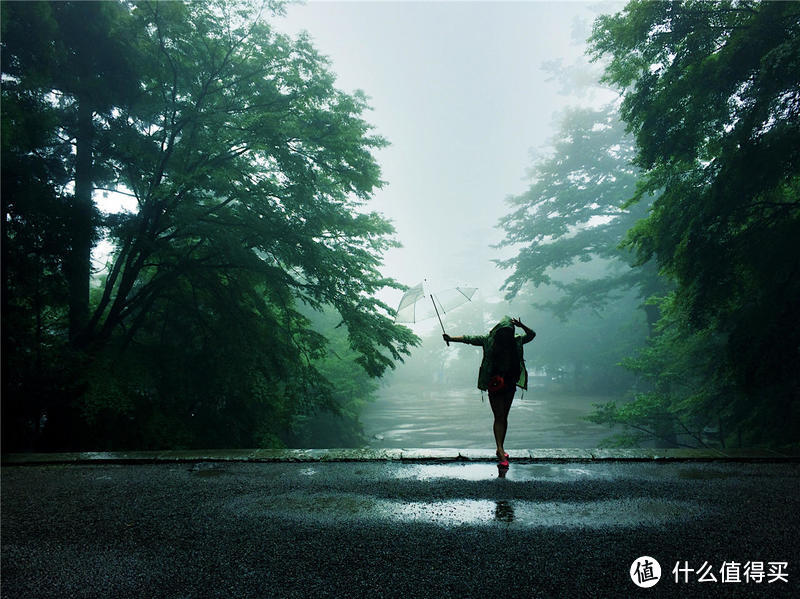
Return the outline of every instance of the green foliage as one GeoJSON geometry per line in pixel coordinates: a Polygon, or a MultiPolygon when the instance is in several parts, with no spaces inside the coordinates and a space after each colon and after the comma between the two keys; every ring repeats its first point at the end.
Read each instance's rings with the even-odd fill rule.
{"type": "Polygon", "coordinates": [[[636,190],[638,171],[630,164],[634,154],[633,142],[626,134],[612,106],[603,110],[571,109],[563,117],[560,131],[553,142],[553,154],[535,164],[531,171],[533,182],[526,192],[509,200],[514,210],[500,220],[500,225],[507,231],[502,246],[521,246],[516,256],[498,263],[501,267],[515,269],[503,285],[511,299],[529,282],[535,286],[552,285],[563,291],[561,297],[540,306],[553,311],[562,319],[581,307],[600,310],[631,288],[636,288],[644,298],[664,287],[653,268],[631,268],[632,255],[619,247],[628,232],[646,214],[647,204],[626,206],[626,201],[636,190]],[[568,271],[576,265],[600,259],[607,265],[606,272],[588,277],[572,277],[568,271]]]}
{"type": "Polygon", "coordinates": [[[672,293],[663,298],[654,298],[649,301],[657,304],[662,315],[656,326],[656,332],[636,355],[623,361],[624,365],[639,376],[638,389],[634,390],[632,401],[618,405],[614,402],[601,406],[590,418],[592,422],[623,425],[633,435],[624,435],[616,441],[631,444],[655,437],[661,444],[688,446],[725,446],[738,443],[755,428],[766,428],[766,423],[750,423],[743,421],[742,416],[748,409],[748,400],[736,387],[731,364],[725,354],[725,339],[714,329],[694,330],[672,293]]]}
{"type": "Polygon", "coordinates": [[[602,110],[572,109],[565,112],[559,132],[553,141],[553,153],[536,163],[531,171],[533,182],[526,192],[510,200],[513,210],[499,221],[507,234],[503,246],[519,247],[517,255],[500,263],[501,267],[514,269],[504,284],[508,298],[535,299],[534,306],[543,312],[536,317],[535,329],[542,335],[529,351],[531,363],[544,368],[551,374],[570,372],[571,388],[583,392],[623,392],[630,379],[618,366],[619,360],[643,341],[645,328],[636,297],[646,297],[663,285],[652,268],[632,268],[630,252],[619,249],[627,230],[645,215],[645,204],[624,208],[625,201],[635,192],[638,172],[631,164],[634,148],[612,106],[602,110]],[[525,288],[530,283],[537,291],[525,288]]]}
{"type": "Polygon", "coordinates": [[[786,443],[797,439],[800,420],[800,319],[796,310],[800,302],[800,256],[795,249],[800,229],[799,176],[800,152],[800,8],[796,3],[744,2],[632,2],[619,14],[598,18],[591,40],[596,57],[611,57],[604,78],[624,91],[621,113],[637,143],[636,163],[643,172],[632,204],[657,193],[648,217],[629,229],[625,243],[637,253],[639,264],[655,259],[662,273],[677,284],[658,338],[630,365],[651,380],[655,394],[641,395],[630,411],[631,422],[649,410],[665,410],[679,426],[697,436],[701,425],[719,418],[718,436],[723,442],[731,429],[739,430],[751,443],[786,443]]]}
{"type": "MultiPolygon", "coordinates": [[[[515,269],[504,285],[510,298],[517,294],[526,282],[536,286],[553,283],[552,271],[600,257],[621,260],[625,258],[616,247],[623,240],[625,232],[642,214],[641,207],[633,211],[621,207],[634,191],[638,173],[630,164],[634,149],[613,109],[609,106],[606,110],[570,109],[562,117],[560,130],[553,142],[553,154],[536,163],[531,171],[533,182],[526,192],[509,200],[513,210],[501,219],[500,225],[507,231],[503,246],[523,245],[516,256],[500,263],[501,267],[515,269]]],[[[573,284],[573,304],[592,303],[602,305],[608,294],[595,289],[588,293],[581,293],[578,285],[573,284]]],[[[606,290],[634,282],[625,280],[631,274],[627,272],[621,278],[615,277],[606,290]]]]}
{"type": "MultiPolygon", "coordinates": [[[[325,362],[327,340],[298,307],[335,310],[347,332],[348,374],[355,364],[373,378],[394,366],[418,340],[409,330],[392,324],[391,309],[373,297],[380,288],[399,284],[379,274],[383,251],[395,245],[392,226],[378,214],[366,212],[365,203],[382,183],[372,152],[386,144],[361,116],[368,107],[364,95],[338,91],[330,66],[304,36],[294,40],[272,31],[265,6],[210,0],[194,2],[16,3],[3,6],[3,154],[4,263],[4,313],[18,314],[3,332],[4,351],[17,338],[26,341],[4,356],[4,390],[13,390],[14,426],[39,421],[46,412],[50,446],[78,447],[237,446],[280,445],[289,441],[297,420],[322,410],[354,412],[332,389],[347,377],[325,362]],[[69,356],[64,379],[47,391],[59,408],[31,402],[31,380],[53,370],[59,356],[69,356]],[[91,203],[91,188],[122,192],[137,200],[134,211],[101,215],[91,203]],[[89,243],[104,236],[115,247],[89,298],[89,243]],[[52,338],[52,355],[39,361],[35,375],[5,369],[24,361],[25,352],[43,352],[45,337],[52,338]],[[66,224],[69,232],[63,239],[52,233],[66,224]]],[[[367,397],[369,385],[363,384],[357,397],[367,397]]]]}
{"type": "Polygon", "coordinates": [[[530,191],[512,200],[515,210],[501,221],[507,233],[505,245],[522,244],[517,256],[500,264],[515,270],[505,283],[511,297],[531,282],[549,301],[537,303],[574,324],[583,306],[602,310],[626,288],[636,287],[645,303],[651,335],[646,345],[621,364],[639,377],[630,402],[599,405],[593,421],[626,425],[628,432],[615,441],[634,444],[653,437],[669,445],[781,444],[796,441],[800,412],[800,320],[796,311],[800,301],[800,256],[795,249],[800,229],[798,198],[800,131],[800,11],[795,3],[719,2],[632,2],[621,13],[598,18],[590,41],[595,59],[608,58],[603,81],[619,87],[623,94],[619,112],[631,138],[623,135],[621,123],[611,116],[585,111],[567,112],[551,156],[535,165],[530,191]],[[564,278],[571,268],[599,257],[612,262],[610,274],[564,278]],[[551,300],[547,284],[562,290],[564,295],[551,300]]]}
{"type": "MultiPolygon", "coordinates": [[[[69,246],[60,260],[68,289],[68,311],[70,340],[75,340],[88,320],[90,266],[89,261],[92,246],[97,240],[97,211],[92,200],[92,187],[113,181],[107,155],[96,150],[109,143],[105,128],[95,126],[95,120],[107,119],[118,106],[129,104],[139,92],[134,64],[136,43],[127,8],[119,2],[43,2],[39,3],[6,3],[3,8],[3,83],[12,106],[22,100],[28,105],[45,107],[49,138],[43,147],[34,148],[34,157],[50,163],[53,170],[57,167],[65,177],[55,177],[50,183],[68,209],[60,225],[69,246]]],[[[19,133],[21,129],[12,125],[14,133],[19,133]]]]}
{"type": "Polygon", "coordinates": [[[329,447],[333,446],[354,447],[362,446],[366,442],[359,416],[363,407],[369,402],[374,401],[378,383],[368,374],[360,363],[360,354],[349,345],[349,332],[336,311],[329,308],[322,311],[308,314],[314,329],[323,333],[326,339],[325,352],[313,363],[322,379],[329,383],[329,400],[324,410],[316,409],[313,413],[296,415],[292,423],[289,445],[299,447],[329,447]]]}
{"type": "Polygon", "coordinates": [[[798,96],[798,7],[793,3],[631,3],[623,14],[598,20],[593,37],[596,53],[613,55],[606,77],[626,90],[621,112],[636,136],[639,166],[649,170],[635,198],[662,189],[649,218],[631,231],[627,242],[645,259],[655,255],[664,271],[680,282],[679,299],[686,303],[693,320],[700,325],[711,320],[741,320],[740,306],[753,303],[768,305],[777,290],[790,282],[798,264],[785,239],[798,231],[798,96]]]}

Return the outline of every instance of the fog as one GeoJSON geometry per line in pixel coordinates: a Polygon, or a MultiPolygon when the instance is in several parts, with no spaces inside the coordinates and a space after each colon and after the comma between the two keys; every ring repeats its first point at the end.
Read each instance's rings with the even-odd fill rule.
{"type": "MultiPolygon", "coordinates": [[[[293,35],[306,31],[317,49],[331,60],[340,87],[347,91],[364,90],[372,109],[367,119],[392,145],[376,153],[385,183],[365,208],[381,212],[393,222],[401,247],[386,252],[383,273],[411,287],[426,278],[430,292],[461,286],[478,287],[475,300],[442,317],[445,329],[452,334],[483,334],[504,314],[516,315],[536,330],[538,338],[526,347],[526,360],[536,389],[520,395],[517,421],[512,415],[509,439],[515,447],[593,447],[610,434],[608,429],[583,421],[595,402],[620,398],[623,385],[594,385],[552,380],[585,359],[583,331],[608,325],[601,315],[581,315],[580,324],[562,322],[532,304],[545,301],[555,292],[543,288],[508,302],[500,288],[509,273],[493,262],[514,255],[516,247],[494,247],[504,238],[497,221],[510,210],[506,198],[523,193],[532,181],[530,169],[536,159],[551,152],[550,142],[566,107],[601,107],[617,96],[598,84],[601,69],[586,58],[586,39],[597,14],[618,10],[620,3],[566,2],[312,2],[291,6],[277,27],[293,35]]],[[[436,317],[408,326],[423,339],[408,359],[383,379],[376,403],[367,406],[361,418],[372,446],[452,446],[483,447],[492,445],[489,408],[475,384],[481,353],[480,348],[444,345],[436,317]]],[[[615,317],[636,328],[638,303],[631,298],[625,305],[629,312],[615,317]]],[[[613,371],[608,377],[626,378],[615,362],[620,352],[600,360],[613,371]]],[[[387,289],[381,297],[389,305],[396,308],[402,292],[387,289]]],[[[633,336],[642,340],[641,328],[633,336]]]]}
{"type": "MultiPolygon", "coordinates": [[[[387,138],[391,145],[376,154],[386,184],[367,206],[392,220],[403,247],[387,252],[383,273],[411,286],[426,278],[436,287],[477,286],[484,298],[496,298],[505,275],[491,261],[504,255],[491,247],[503,238],[496,221],[506,212],[505,197],[525,190],[533,156],[547,151],[548,140],[554,132],[556,115],[567,106],[585,103],[601,105],[612,95],[582,86],[566,86],[562,67],[590,68],[584,54],[586,37],[599,11],[611,11],[616,4],[573,2],[313,2],[289,7],[287,17],[277,22],[277,27],[291,34],[307,31],[317,49],[331,59],[338,86],[347,91],[364,90],[372,108],[367,117],[377,133],[387,138]]],[[[386,292],[387,303],[396,304],[401,294],[386,292]]]]}

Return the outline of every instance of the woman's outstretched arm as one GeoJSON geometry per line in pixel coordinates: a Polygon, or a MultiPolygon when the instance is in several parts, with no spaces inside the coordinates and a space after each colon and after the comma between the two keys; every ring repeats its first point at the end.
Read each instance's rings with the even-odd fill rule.
{"type": "Polygon", "coordinates": [[[443,334],[443,338],[447,343],[452,342],[456,342],[468,344],[473,345],[482,345],[484,337],[482,336],[469,336],[465,335],[453,337],[445,333],[443,334]]]}

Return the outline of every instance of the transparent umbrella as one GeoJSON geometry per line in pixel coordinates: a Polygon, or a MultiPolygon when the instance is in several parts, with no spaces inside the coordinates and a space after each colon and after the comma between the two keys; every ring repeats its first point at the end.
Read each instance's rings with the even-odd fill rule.
{"type": "Polygon", "coordinates": [[[462,287],[457,287],[434,293],[430,293],[422,282],[406,291],[401,300],[396,312],[395,323],[415,323],[437,315],[443,334],[445,331],[442,320],[442,316],[457,307],[471,300],[478,288],[462,287]]]}

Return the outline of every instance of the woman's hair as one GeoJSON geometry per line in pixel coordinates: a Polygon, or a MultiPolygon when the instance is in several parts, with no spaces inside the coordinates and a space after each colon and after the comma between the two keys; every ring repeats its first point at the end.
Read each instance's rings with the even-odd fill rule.
{"type": "MultiPolygon", "coordinates": [[[[489,336],[491,340],[490,373],[492,380],[499,379],[501,388],[514,389],[514,384],[520,376],[520,349],[515,338],[515,328],[511,319],[507,317],[502,320],[490,331],[489,336]]],[[[492,389],[492,382],[490,382],[490,392],[492,389]]]]}
{"type": "Polygon", "coordinates": [[[513,327],[503,327],[494,334],[494,340],[492,350],[495,362],[507,365],[506,368],[510,370],[518,370],[518,351],[513,327]]]}
{"type": "Polygon", "coordinates": [[[499,329],[498,329],[494,336],[494,340],[495,346],[502,345],[507,345],[511,344],[514,340],[514,329],[510,327],[504,327],[499,329]]]}

